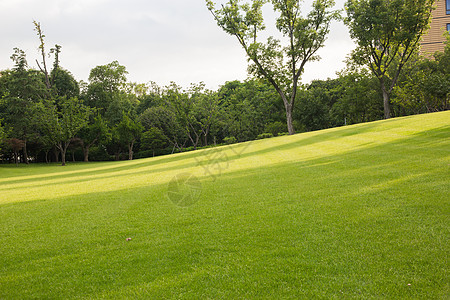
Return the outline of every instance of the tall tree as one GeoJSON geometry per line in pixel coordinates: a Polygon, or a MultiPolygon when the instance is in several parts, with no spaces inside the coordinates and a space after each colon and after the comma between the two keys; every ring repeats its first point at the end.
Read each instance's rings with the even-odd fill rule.
{"type": "Polygon", "coordinates": [[[120,65],[117,61],[114,61],[106,65],[101,65],[96,67],[91,70],[89,77],[90,82],[84,96],[86,104],[97,109],[97,110],[105,119],[112,126],[119,123],[122,119],[122,115],[124,111],[127,113],[133,112],[138,103],[135,96],[127,93],[127,80],[126,76],[127,72],[125,66],[120,65]]]}
{"type": "Polygon", "coordinates": [[[14,47],[14,53],[11,57],[15,64],[12,70],[2,72],[0,78],[0,86],[2,97],[0,113],[0,117],[4,119],[6,125],[11,138],[16,138],[24,141],[23,151],[24,155],[24,162],[28,164],[28,157],[27,148],[28,140],[33,136],[36,129],[30,121],[33,117],[34,110],[34,105],[42,99],[48,98],[48,93],[42,79],[42,75],[37,71],[28,69],[28,65],[24,51],[14,47]]]}
{"type": "Polygon", "coordinates": [[[89,161],[89,152],[91,147],[96,144],[100,143],[104,141],[108,142],[111,138],[111,135],[109,127],[101,116],[102,115],[98,115],[98,116],[94,118],[92,122],[87,126],[81,129],[81,130],[77,135],[80,139],[80,143],[83,150],[84,159],[85,163],[89,161]]]}
{"type": "Polygon", "coordinates": [[[45,36],[41,28],[40,22],[34,21],[33,20],[34,27],[35,25],[35,30],[38,36],[40,42],[39,49],[40,53],[42,57],[42,67],[38,60],[36,60],[36,62],[39,68],[44,75],[45,77],[45,83],[49,91],[51,90],[51,86],[49,74],[47,67],[46,59],[45,44],[44,40],[45,36]]]}
{"type": "Polygon", "coordinates": [[[294,134],[293,117],[293,110],[300,78],[308,61],[318,60],[317,51],[323,47],[330,28],[331,21],[340,18],[340,12],[330,10],[334,5],[334,0],[315,0],[310,11],[306,17],[301,16],[301,9],[300,0],[254,0],[241,4],[241,0],[229,0],[221,8],[217,9],[215,4],[210,0],[206,0],[207,7],[211,11],[219,26],[227,33],[237,38],[249,58],[249,73],[265,78],[276,89],[284,104],[289,134],[294,134]],[[282,36],[284,43],[270,36],[265,43],[259,42],[258,37],[261,32],[265,30],[264,19],[262,13],[263,4],[270,2],[278,15],[275,26],[282,36]]]}
{"type": "Polygon", "coordinates": [[[155,155],[155,150],[164,148],[168,145],[169,141],[167,137],[164,134],[161,129],[154,127],[147,131],[142,134],[141,143],[141,150],[145,150],[147,149],[152,150],[153,154],[154,157],[155,155]]]}
{"type": "Polygon", "coordinates": [[[129,155],[129,160],[133,160],[133,150],[135,142],[139,139],[141,135],[143,130],[143,126],[141,125],[139,121],[135,121],[125,114],[123,114],[122,121],[113,129],[117,133],[118,141],[127,146],[129,155]]]}
{"type": "Polygon", "coordinates": [[[173,82],[163,91],[163,97],[166,102],[167,106],[172,110],[176,118],[177,123],[179,123],[184,133],[190,140],[194,149],[196,149],[201,137],[202,131],[199,125],[198,121],[195,116],[194,109],[195,101],[196,99],[193,94],[197,88],[195,85],[191,87],[191,92],[186,92],[181,89],[182,88],[173,82]]]}
{"type": "Polygon", "coordinates": [[[72,140],[78,132],[88,124],[89,117],[91,113],[91,109],[86,106],[77,98],[63,98],[58,100],[58,105],[55,105],[53,101],[48,101],[45,103],[40,103],[37,105],[38,109],[38,113],[39,123],[43,132],[52,140],[57,149],[61,152],[62,166],[65,166],[66,162],[66,152],[72,140]]]}
{"type": "Polygon", "coordinates": [[[176,114],[168,105],[160,105],[148,108],[139,116],[139,120],[144,127],[146,131],[150,130],[154,127],[160,129],[171,143],[174,149],[176,148],[182,151],[188,139],[182,126],[178,121],[176,114]]]}
{"type": "Polygon", "coordinates": [[[390,97],[403,68],[414,52],[418,50],[421,37],[428,27],[430,21],[434,0],[348,0],[346,4],[347,15],[346,22],[350,30],[350,35],[357,43],[357,47],[352,54],[353,61],[361,65],[367,65],[378,79],[383,96],[384,110],[384,115],[386,119],[391,117],[390,97]]]}

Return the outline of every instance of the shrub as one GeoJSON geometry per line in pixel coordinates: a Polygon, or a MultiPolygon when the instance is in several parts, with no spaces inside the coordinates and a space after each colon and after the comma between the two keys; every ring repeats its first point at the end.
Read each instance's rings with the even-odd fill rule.
{"type": "Polygon", "coordinates": [[[233,136],[229,137],[225,137],[223,140],[224,143],[227,144],[232,144],[237,143],[237,139],[233,136]]]}
{"type": "Polygon", "coordinates": [[[286,124],[279,121],[277,121],[266,125],[265,130],[265,132],[270,133],[274,136],[276,136],[281,132],[286,132],[287,130],[287,126],[286,124]]]}
{"type": "Polygon", "coordinates": [[[110,161],[114,159],[109,155],[104,147],[100,146],[96,147],[91,147],[91,148],[89,152],[89,160],[92,161],[110,161]]]}
{"type": "Polygon", "coordinates": [[[273,134],[271,133],[263,133],[259,135],[258,134],[257,139],[262,139],[269,138],[273,137],[273,134]]]}

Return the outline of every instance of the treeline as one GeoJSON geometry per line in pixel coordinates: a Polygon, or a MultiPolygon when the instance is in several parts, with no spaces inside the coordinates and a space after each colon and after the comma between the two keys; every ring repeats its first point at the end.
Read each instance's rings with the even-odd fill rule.
{"type": "MultiPolygon", "coordinates": [[[[90,73],[88,82],[78,82],[69,71],[60,66],[59,55],[61,47],[57,46],[51,50],[55,58],[51,71],[47,72],[45,58],[37,71],[29,67],[25,53],[17,48],[11,57],[14,62],[14,68],[0,71],[0,158],[3,163],[60,162],[64,165],[67,159],[81,161],[98,161],[140,158],[185,151],[221,144],[227,144],[280,135],[287,133],[286,118],[282,101],[271,85],[259,79],[251,78],[243,82],[237,81],[227,82],[216,91],[206,89],[204,83],[192,84],[187,90],[173,83],[162,88],[153,83],[143,84],[128,82],[126,68],[116,61],[93,68],[90,73]]],[[[335,79],[318,80],[299,88],[295,104],[293,122],[296,133],[383,119],[383,100],[377,79],[366,70],[349,67],[335,79]]],[[[400,116],[445,110],[449,108],[450,87],[450,49],[448,42],[445,52],[436,54],[432,60],[416,55],[405,68],[392,97],[392,116],[400,116]]]]}

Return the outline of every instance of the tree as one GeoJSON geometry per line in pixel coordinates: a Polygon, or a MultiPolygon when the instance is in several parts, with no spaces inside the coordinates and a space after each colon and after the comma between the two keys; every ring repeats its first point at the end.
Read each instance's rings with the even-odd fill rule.
{"type": "Polygon", "coordinates": [[[266,126],[271,123],[278,121],[285,121],[282,110],[283,104],[279,96],[270,84],[264,81],[256,79],[252,79],[244,82],[234,81],[228,82],[219,90],[220,112],[218,119],[220,131],[216,132],[222,139],[226,137],[233,137],[242,142],[254,139],[260,134],[264,132],[266,126]]]}
{"type": "Polygon", "coordinates": [[[194,149],[196,149],[201,137],[202,131],[199,125],[199,123],[195,115],[194,109],[196,97],[192,96],[196,91],[197,87],[193,86],[190,92],[186,92],[181,89],[181,87],[172,82],[165,90],[163,94],[163,97],[166,102],[166,104],[173,112],[175,116],[177,122],[181,127],[186,137],[187,136],[191,142],[194,149]]]}
{"type": "Polygon", "coordinates": [[[121,65],[116,61],[113,61],[112,63],[95,67],[91,71],[89,77],[90,82],[84,95],[85,103],[91,107],[96,109],[105,120],[110,124],[118,124],[122,119],[123,112],[129,113],[133,113],[138,104],[136,96],[127,92],[127,80],[126,76],[127,72],[125,67],[121,65]]]}
{"type": "Polygon", "coordinates": [[[52,101],[48,101],[45,103],[38,103],[38,116],[41,129],[54,144],[61,153],[62,162],[62,166],[65,166],[66,162],[66,152],[72,140],[79,131],[88,124],[89,117],[91,113],[91,109],[86,106],[77,98],[63,98],[58,101],[58,106],[52,101]]]}
{"type": "Polygon", "coordinates": [[[158,106],[154,106],[146,109],[139,117],[139,120],[146,130],[149,130],[153,128],[157,128],[161,130],[173,146],[173,149],[177,148],[182,151],[182,147],[183,148],[188,138],[187,138],[185,133],[177,119],[174,111],[165,104],[163,104],[158,106]]]}
{"type": "Polygon", "coordinates": [[[39,22],[35,21],[33,21],[34,27],[35,25],[35,30],[38,36],[40,43],[39,47],[40,53],[42,57],[42,68],[38,61],[37,59],[36,62],[39,68],[44,75],[45,77],[45,82],[46,86],[49,91],[51,90],[51,85],[49,75],[49,73],[47,69],[46,58],[45,46],[44,39],[45,35],[44,35],[39,22]]]}
{"type": "Polygon", "coordinates": [[[70,72],[64,69],[59,66],[54,67],[50,73],[52,86],[54,93],[57,97],[69,97],[67,98],[79,97],[80,93],[80,89],[78,83],[70,72]]]}
{"type": "Polygon", "coordinates": [[[155,150],[157,149],[161,149],[167,146],[169,142],[168,138],[167,138],[161,130],[155,127],[153,127],[147,131],[142,134],[141,143],[141,149],[148,149],[152,150],[153,154],[154,157],[155,155],[155,150]]]}
{"type": "Polygon", "coordinates": [[[205,89],[204,83],[197,84],[199,85],[192,84],[189,93],[191,99],[193,103],[193,119],[196,121],[190,123],[196,124],[199,129],[199,131],[203,136],[203,146],[207,146],[208,142],[208,136],[210,132],[211,128],[217,121],[219,110],[219,102],[217,94],[209,90],[205,89]]]}
{"type": "Polygon", "coordinates": [[[102,115],[98,115],[98,116],[94,118],[93,122],[87,126],[81,129],[77,136],[80,138],[81,147],[83,148],[84,161],[87,162],[89,161],[89,151],[92,146],[98,143],[103,142],[107,142],[111,139],[111,135],[110,130],[107,124],[101,116],[102,115]]]}
{"type": "Polygon", "coordinates": [[[350,35],[357,43],[357,47],[352,54],[352,58],[358,65],[367,65],[378,79],[383,96],[384,110],[384,115],[386,119],[391,117],[390,97],[403,68],[412,55],[418,50],[421,37],[428,27],[430,21],[434,0],[348,0],[346,4],[347,15],[346,22],[350,30],[350,35]]]}
{"type": "Polygon", "coordinates": [[[317,51],[323,47],[329,30],[331,21],[340,18],[340,12],[330,10],[334,5],[334,0],[315,0],[311,11],[306,18],[301,16],[300,0],[253,0],[249,3],[240,4],[241,0],[230,0],[218,10],[212,0],[206,0],[207,6],[222,29],[227,33],[237,38],[249,58],[249,73],[265,78],[276,89],[284,104],[289,134],[294,134],[293,117],[293,111],[299,80],[304,70],[305,64],[309,61],[318,60],[317,51]],[[284,47],[280,41],[272,37],[268,38],[266,43],[258,42],[258,36],[265,28],[262,12],[262,7],[267,2],[271,3],[275,12],[279,14],[275,25],[285,41],[284,47]]]}
{"type": "Polygon", "coordinates": [[[116,131],[119,142],[127,146],[129,155],[129,160],[133,160],[133,149],[135,142],[139,139],[141,135],[143,130],[143,126],[139,122],[132,119],[127,115],[123,114],[122,121],[116,126],[114,130],[116,131]]]}
{"type": "Polygon", "coordinates": [[[332,106],[330,112],[330,116],[333,126],[339,126],[379,120],[383,118],[383,104],[382,97],[377,78],[367,69],[355,70],[349,68],[339,73],[335,90],[338,95],[338,99],[332,106]]]}
{"type": "Polygon", "coordinates": [[[37,71],[28,69],[28,64],[26,58],[25,52],[17,48],[14,48],[14,53],[11,58],[15,64],[14,69],[1,72],[0,81],[0,86],[2,97],[0,113],[0,117],[4,119],[6,125],[11,138],[16,138],[24,141],[23,153],[24,155],[24,162],[28,164],[28,158],[27,145],[28,141],[34,134],[36,130],[34,124],[29,121],[33,118],[34,112],[34,105],[43,99],[48,98],[48,92],[43,81],[42,75],[37,71]]]}

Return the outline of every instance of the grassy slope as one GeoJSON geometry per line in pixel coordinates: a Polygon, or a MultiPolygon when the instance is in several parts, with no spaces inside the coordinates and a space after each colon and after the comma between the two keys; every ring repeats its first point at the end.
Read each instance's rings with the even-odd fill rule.
{"type": "Polygon", "coordinates": [[[128,162],[72,164],[66,167],[53,166],[0,166],[0,298],[145,298],[309,298],[313,297],[334,298],[449,298],[449,219],[450,111],[357,125],[247,143],[217,149],[212,152],[200,151],[128,162]],[[167,197],[169,181],[180,173],[189,173],[198,177],[202,185],[198,201],[189,207],[178,207],[167,197]]]}

